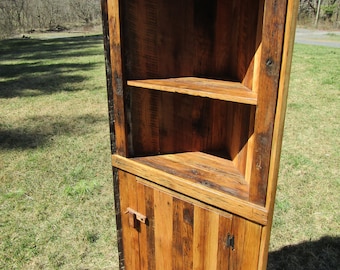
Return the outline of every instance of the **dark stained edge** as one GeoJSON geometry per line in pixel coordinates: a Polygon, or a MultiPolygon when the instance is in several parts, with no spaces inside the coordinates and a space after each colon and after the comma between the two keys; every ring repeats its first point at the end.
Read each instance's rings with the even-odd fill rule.
{"type": "Polygon", "coordinates": [[[270,156],[272,145],[272,139],[276,109],[277,99],[280,80],[281,66],[286,18],[287,6],[287,0],[272,0],[266,2],[263,29],[262,49],[260,79],[260,85],[262,89],[258,94],[258,107],[256,111],[254,149],[254,159],[252,167],[252,179],[250,194],[250,201],[264,207],[266,200],[267,187],[269,174],[270,156]]]}
{"type": "MultiPolygon", "coordinates": [[[[108,11],[107,0],[101,0],[102,20],[103,33],[104,55],[105,59],[106,79],[107,90],[108,106],[109,125],[110,135],[111,153],[114,154],[116,150],[115,140],[114,115],[114,107],[112,85],[112,72],[111,65],[109,28],[108,19],[108,11]]],[[[119,269],[125,269],[124,262],[123,243],[121,218],[119,192],[119,184],[118,169],[113,167],[112,166],[113,180],[114,203],[115,209],[116,224],[117,232],[116,230],[118,247],[119,263],[119,269]]]]}

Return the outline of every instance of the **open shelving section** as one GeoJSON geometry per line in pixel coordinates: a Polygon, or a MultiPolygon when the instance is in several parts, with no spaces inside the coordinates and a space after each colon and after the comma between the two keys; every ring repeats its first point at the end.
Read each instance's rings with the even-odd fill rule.
{"type": "Polygon", "coordinates": [[[115,200],[121,269],[212,269],[264,270],[266,266],[270,233],[272,222],[288,85],[298,6],[298,0],[174,0],[170,1],[148,0],[102,0],[112,157],[115,200]]]}

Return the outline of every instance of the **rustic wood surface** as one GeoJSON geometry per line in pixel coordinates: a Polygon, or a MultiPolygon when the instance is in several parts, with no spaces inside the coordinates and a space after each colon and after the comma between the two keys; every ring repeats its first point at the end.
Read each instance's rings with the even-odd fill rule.
{"type": "Polygon", "coordinates": [[[192,198],[196,198],[206,203],[236,214],[260,224],[265,225],[267,224],[267,210],[263,207],[259,206],[248,201],[229,194],[224,191],[222,192],[193,181],[184,179],[173,174],[168,173],[143,164],[132,159],[128,159],[117,155],[112,155],[112,165],[120,169],[141,177],[159,185],[184,194],[192,198]]]}
{"type": "Polygon", "coordinates": [[[118,240],[121,269],[265,269],[272,221],[292,51],[298,0],[232,0],[228,1],[218,0],[206,1],[184,0],[163,1],[153,0],[102,0],[105,36],[106,64],[114,175],[118,240]],[[228,235],[234,238],[234,248],[226,246],[228,235]],[[140,221],[134,211],[146,216],[148,222],[140,221]]]}
{"type": "Polygon", "coordinates": [[[175,193],[168,193],[154,187],[146,186],[130,173],[119,172],[122,180],[120,186],[121,194],[124,198],[121,204],[121,212],[124,213],[129,206],[147,217],[147,223],[139,223],[134,227],[130,226],[128,214],[122,214],[123,234],[124,241],[125,269],[146,269],[200,269],[205,270],[226,269],[229,265],[229,269],[255,269],[258,262],[259,243],[257,248],[253,248],[252,243],[261,233],[261,226],[243,219],[220,211],[211,207],[207,209],[199,203],[188,201],[183,196],[176,197],[175,193]],[[227,246],[227,235],[233,235],[235,240],[234,248],[227,246]]]}
{"type": "Polygon", "coordinates": [[[225,81],[202,78],[192,77],[182,77],[178,78],[159,79],[147,80],[131,80],[127,82],[127,85],[131,86],[157,90],[162,91],[173,92],[195,96],[205,97],[227,101],[256,105],[257,103],[257,94],[238,82],[225,81]]]}

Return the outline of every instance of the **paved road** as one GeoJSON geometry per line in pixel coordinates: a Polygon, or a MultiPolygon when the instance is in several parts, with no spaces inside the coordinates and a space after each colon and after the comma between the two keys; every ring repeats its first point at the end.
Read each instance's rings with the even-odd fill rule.
{"type": "Polygon", "coordinates": [[[324,31],[320,30],[304,29],[298,28],[296,31],[296,35],[295,42],[297,43],[313,45],[317,45],[331,47],[340,48],[340,31],[324,31]]]}
{"type": "MultiPolygon", "coordinates": [[[[295,42],[297,43],[313,45],[318,45],[331,47],[340,48],[340,31],[324,31],[312,29],[306,29],[298,28],[296,31],[296,35],[295,42]]],[[[79,36],[84,36],[87,34],[91,35],[92,33],[87,33],[79,31],[80,32],[56,32],[40,33],[26,34],[27,37],[34,38],[42,39],[61,38],[79,36]]],[[[95,33],[100,34],[99,30],[95,33]]],[[[22,37],[21,34],[18,38],[22,37]]]]}

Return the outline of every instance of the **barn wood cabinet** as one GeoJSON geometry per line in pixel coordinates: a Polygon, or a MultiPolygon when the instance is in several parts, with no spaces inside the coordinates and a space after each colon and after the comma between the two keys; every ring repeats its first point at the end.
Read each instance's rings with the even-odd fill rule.
{"type": "Polygon", "coordinates": [[[121,269],[265,269],[272,221],[289,77],[297,11],[299,0],[174,0],[170,1],[150,0],[102,0],[112,154],[118,242],[121,269]]]}

